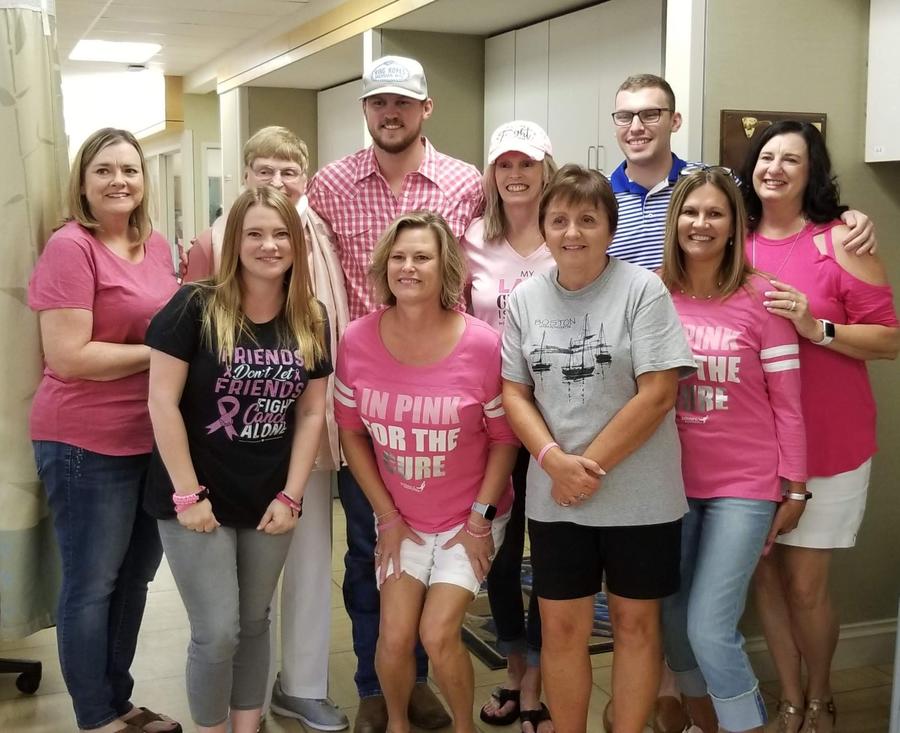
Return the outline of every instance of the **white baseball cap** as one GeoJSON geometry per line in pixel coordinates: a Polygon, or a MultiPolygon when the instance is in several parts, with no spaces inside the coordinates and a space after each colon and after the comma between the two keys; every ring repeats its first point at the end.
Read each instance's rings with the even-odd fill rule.
{"type": "Polygon", "coordinates": [[[412,98],[421,101],[427,99],[428,95],[426,79],[422,65],[414,59],[397,56],[384,56],[372,62],[363,75],[363,93],[359,99],[363,99],[378,94],[395,94],[412,98]]]}
{"type": "Polygon", "coordinates": [[[500,125],[491,135],[488,159],[489,164],[494,163],[499,156],[511,151],[518,151],[537,161],[543,160],[546,155],[552,155],[552,145],[546,132],[537,124],[529,121],[517,120],[500,125]]]}

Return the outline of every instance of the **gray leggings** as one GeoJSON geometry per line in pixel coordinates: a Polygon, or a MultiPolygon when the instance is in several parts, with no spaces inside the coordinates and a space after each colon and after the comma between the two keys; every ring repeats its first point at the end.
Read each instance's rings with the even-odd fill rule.
{"type": "Polygon", "coordinates": [[[210,533],[200,533],[185,529],[174,519],[158,521],[164,551],[189,617],[191,632],[186,669],[187,691],[192,718],[197,725],[212,727],[225,722],[230,709],[250,710],[262,707],[265,698],[269,657],[269,607],[293,534],[269,535],[257,530],[220,527],[210,533]]]}

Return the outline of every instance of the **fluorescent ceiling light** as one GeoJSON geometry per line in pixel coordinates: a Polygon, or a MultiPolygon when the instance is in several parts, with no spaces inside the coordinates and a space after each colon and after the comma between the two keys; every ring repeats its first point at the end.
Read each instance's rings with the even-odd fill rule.
{"type": "Polygon", "coordinates": [[[133,63],[142,63],[148,60],[161,49],[161,45],[153,43],[115,42],[96,40],[80,40],[69,55],[69,60],[133,63]]]}

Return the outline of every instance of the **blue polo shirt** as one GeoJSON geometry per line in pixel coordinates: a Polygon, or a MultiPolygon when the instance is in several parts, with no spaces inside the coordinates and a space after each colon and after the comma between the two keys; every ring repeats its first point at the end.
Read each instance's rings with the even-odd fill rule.
{"type": "Polygon", "coordinates": [[[672,154],[672,166],[667,178],[649,190],[628,178],[626,171],[626,161],[622,162],[613,172],[610,178],[611,185],[618,203],[618,222],[616,234],[607,254],[640,266],[655,270],[661,266],[667,211],[674,187],[680,173],[686,167],[700,165],[696,163],[689,163],[672,154]]]}

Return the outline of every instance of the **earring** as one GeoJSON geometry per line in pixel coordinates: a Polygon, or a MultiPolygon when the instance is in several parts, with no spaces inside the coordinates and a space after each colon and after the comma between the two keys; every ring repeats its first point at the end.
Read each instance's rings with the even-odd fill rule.
{"type": "Polygon", "coordinates": [[[729,238],[727,241],[727,246],[730,247],[734,245],[733,237],[729,237],[729,238]]]}

